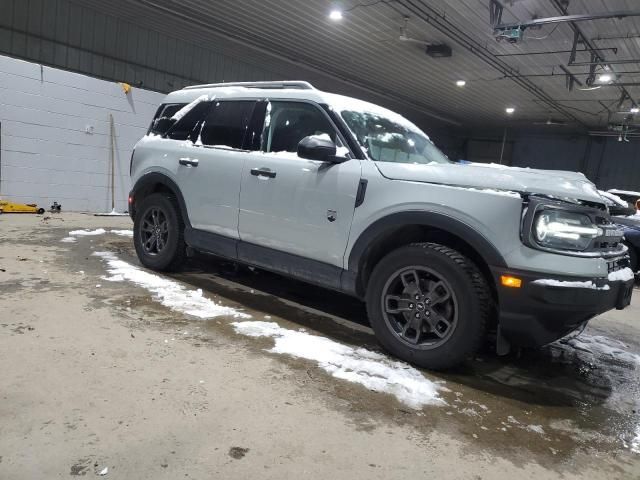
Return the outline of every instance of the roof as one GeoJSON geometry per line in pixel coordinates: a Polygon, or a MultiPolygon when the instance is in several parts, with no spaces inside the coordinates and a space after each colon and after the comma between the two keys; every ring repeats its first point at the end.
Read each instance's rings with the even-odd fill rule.
{"type": "Polygon", "coordinates": [[[378,105],[355,98],[322,91],[315,88],[307,82],[291,81],[271,82],[237,82],[190,86],[168,94],[162,103],[189,103],[207,94],[212,99],[261,99],[306,100],[328,105],[339,112],[347,110],[364,111],[384,116],[399,123],[411,123],[399,114],[378,105]]]}

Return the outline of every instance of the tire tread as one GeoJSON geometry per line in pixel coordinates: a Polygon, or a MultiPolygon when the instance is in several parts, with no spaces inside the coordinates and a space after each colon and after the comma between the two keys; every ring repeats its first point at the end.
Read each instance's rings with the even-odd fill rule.
{"type": "MultiPolygon", "coordinates": [[[[468,340],[463,351],[455,349],[445,349],[440,351],[437,357],[433,356],[427,360],[423,356],[421,360],[415,353],[406,353],[403,357],[412,357],[402,359],[433,370],[441,370],[451,368],[477,352],[485,339],[493,302],[491,291],[487,280],[475,263],[454,249],[441,244],[430,242],[416,242],[401,247],[391,252],[377,264],[371,276],[367,290],[366,301],[368,316],[372,318],[373,308],[378,308],[379,301],[375,296],[377,287],[371,287],[375,282],[376,272],[379,266],[393,255],[398,255],[399,250],[410,249],[420,249],[425,252],[429,252],[446,257],[457,266],[470,281],[475,295],[474,304],[477,308],[473,315],[476,328],[472,328],[474,337],[468,340]]],[[[399,356],[398,352],[407,352],[406,347],[398,347],[394,353],[399,356]]],[[[386,264],[382,269],[387,268],[386,264]]]]}

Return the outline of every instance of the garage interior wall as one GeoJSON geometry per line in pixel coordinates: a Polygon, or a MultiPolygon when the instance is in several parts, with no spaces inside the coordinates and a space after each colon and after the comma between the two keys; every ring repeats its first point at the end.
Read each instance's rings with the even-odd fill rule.
{"type": "Polygon", "coordinates": [[[1,125],[0,174],[0,194],[3,198],[22,203],[34,203],[47,208],[56,200],[66,210],[105,212],[111,211],[111,139],[109,114],[113,115],[115,129],[115,191],[116,209],[121,212],[127,210],[127,197],[130,189],[129,162],[133,146],[145,133],[163,94],[134,88],[127,95],[119,84],[0,55],[0,119],[1,125]]]}
{"type": "MultiPolygon", "coordinates": [[[[505,149],[502,163],[511,166],[582,172],[601,189],[617,188],[638,191],[640,187],[640,138],[630,138],[628,142],[620,142],[617,137],[590,136],[586,134],[560,134],[536,133],[507,130],[505,149]]],[[[458,157],[473,161],[498,163],[503,136],[503,132],[472,132],[466,137],[459,137],[457,153],[458,157]]]]}

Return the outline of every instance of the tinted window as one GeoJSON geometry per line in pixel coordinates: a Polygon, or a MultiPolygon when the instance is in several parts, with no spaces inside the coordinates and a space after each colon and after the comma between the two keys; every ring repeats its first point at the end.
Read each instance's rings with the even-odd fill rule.
{"type": "Polygon", "coordinates": [[[236,149],[242,149],[250,120],[254,109],[255,102],[251,101],[223,101],[216,102],[204,121],[200,136],[202,144],[210,146],[224,146],[236,149]]]}
{"type": "Polygon", "coordinates": [[[211,107],[211,102],[201,102],[196,104],[178,121],[170,128],[166,136],[171,139],[178,140],[190,140],[195,142],[197,138],[197,133],[207,112],[208,112],[211,107]]]}
{"type": "MultiPolygon", "coordinates": [[[[163,135],[168,130],[165,128],[159,128],[159,120],[164,119],[169,119],[180,109],[186,105],[185,103],[176,103],[174,104],[164,104],[159,107],[154,117],[151,125],[149,129],[149,133],[163,135]]],[[[164,125],[166,126],[166,122],[164,125]]]]}
{"type": "Polygon", "coordinates": [[[262,137],[262,150],[268,152],[297,152],[298,144],[305,136],[327,134],[336,143],[336,131],[324,113],[314,105],[300,102],[271,102],[267,110],[265,121],[265,126],[262,137]]]}

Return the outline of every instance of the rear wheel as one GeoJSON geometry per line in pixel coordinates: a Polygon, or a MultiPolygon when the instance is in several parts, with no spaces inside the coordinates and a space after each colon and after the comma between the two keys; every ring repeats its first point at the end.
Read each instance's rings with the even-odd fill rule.
{"type": "Polygon", "coordinates": [[[392,252],[380,261],[373,271],[367,291],[367,309],[371,325],[382,345],[399,358],[423,367],[433,369],[444,369],[457,365],[476,352],[484,338],[490,307],[491,295],[485,278],[473,263],[458,252],[442,245],[431,243],[421,243],[402,247],[392,252]]]}
{"type": "Polygon", "coordinates": [[[138,208],[134,223],[134,245],[139,259],[144,266],[159,271],[174,271],[179,269],[184,262],[186,255],[186,245],[184,241],[184,224],[175,198],[167,194],[155,193],[143,199],[138,208]]]}

